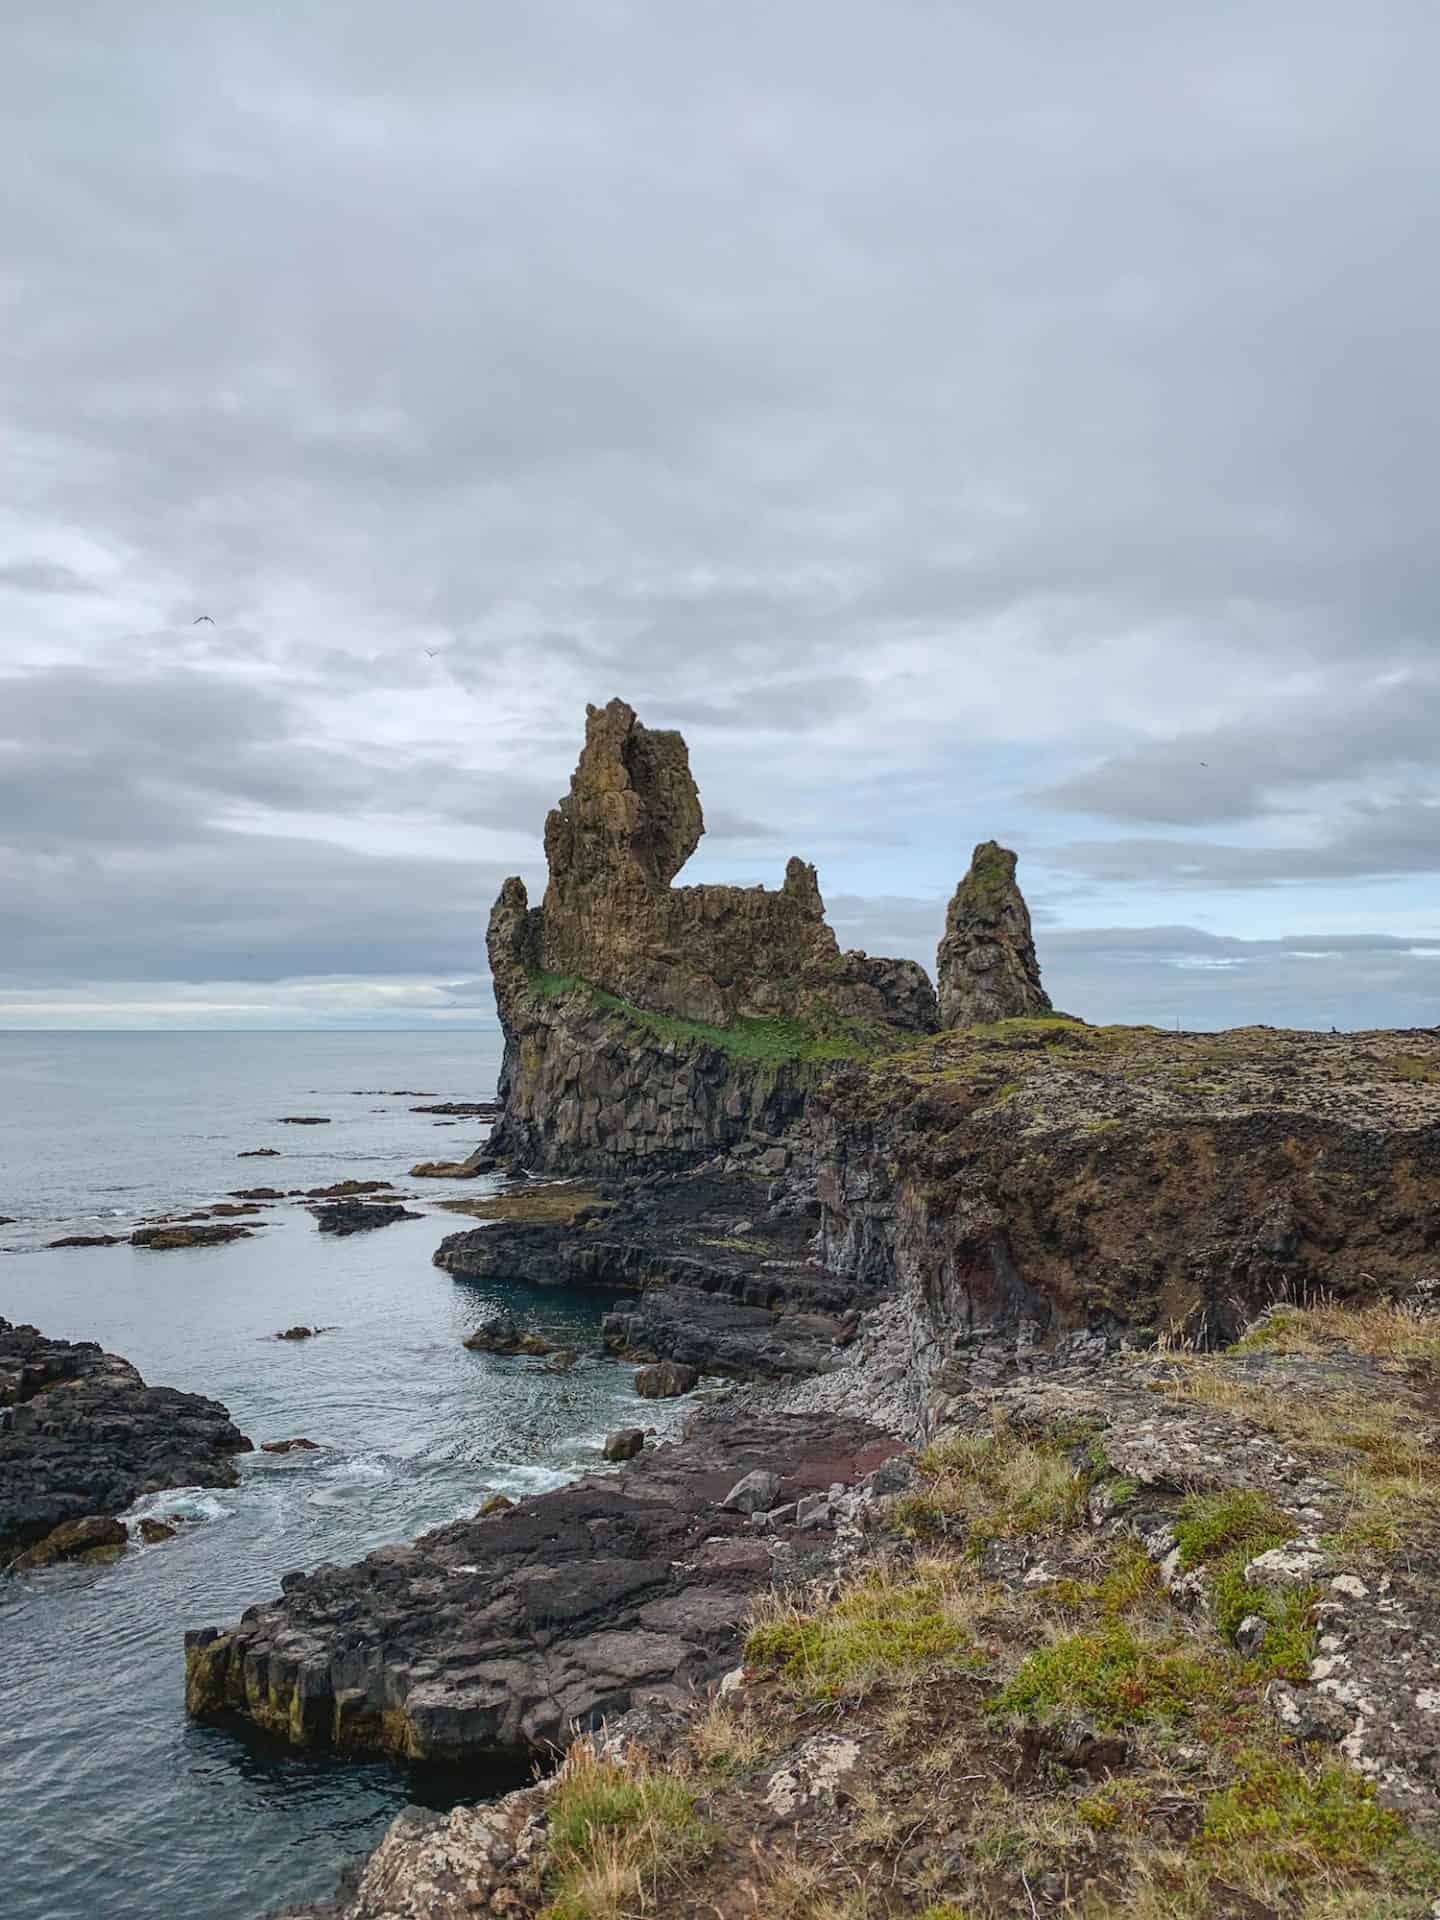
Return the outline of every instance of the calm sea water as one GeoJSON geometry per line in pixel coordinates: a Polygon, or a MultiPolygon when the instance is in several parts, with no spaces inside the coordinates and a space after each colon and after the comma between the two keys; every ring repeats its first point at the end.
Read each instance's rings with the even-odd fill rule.
{"type": "Polygon", "coordinates": [[[183,1630],[227,1621],[276,1592],[282,1571],[356,1556],[474,1510],[490,1491],[537,1492],[596,1465],[607,1429],[658,1418],[632,1391],[633,1372],[598,1355],[599,1302],[505,1290],[503,1304],[524,1308],[586,1355],[569,1374],[465,1351],[460,1342],[501,1294],[454,1281],[429,1264],[440,1237],[468,1223],[434,1209],[434,1200],[494,1183],[423,1184],[424,1218],[343,1240],[321,1235],[300,1206],[275,1207],[255,1238],[220,1248],[150,1255],[127,1247],[49,1252],[45,1240],[215,1198],[244,1185],[311,1186],[350,1176],[396,1180],[418,1159],[459,1157],[484,1131],[409,1112],[419,1095],[466,1100],[494,1093],[499,1036],[468,1034],[0,1034],[0,1215],[0,1314],[66,1338],[92,1338],[133,1360],[148,1380],[217,1396],[256,1442],[302,1434],[322,1444],[320,1453],[242,1458],[239,1489],[153,1496],[135,1512],[190,1516],[179,1537],[100,1569],[60,1569],[0,1581],[0,1849],[8,1920],[241,1920],[332,1887],[341,1863],[371,1845],[406,1800],[478,1797],[497,1784],[482,1776],[429,1780],[386,1767],[328,1764],[187,1721],[183,1712],[183,1630]],[[277,1343],[274,1331],[297,1322],[334,1328],[310,1343],[277,1343]],[[275,1126],[289,1112],[330,1115],[328,1127],[275,1126]],[[281,1159],[237,1159],[242,1148],[278,1146],[281,1159]]]}

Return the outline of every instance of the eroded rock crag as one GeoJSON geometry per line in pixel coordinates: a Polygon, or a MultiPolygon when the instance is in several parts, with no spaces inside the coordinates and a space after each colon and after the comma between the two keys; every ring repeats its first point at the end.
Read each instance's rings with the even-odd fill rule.
{"type": "Polygon", "coordinates": [[[1051,1013],[1051,1002],[1042,985],[1028,909],[1016,880],[1016,854],[991,840],[976,846],[970,866],[950,902],[937,958],[938,1007],[942,1028],[966,1027],[1017,1017],[1051,1013]]]}
{"type": "Polygon", "coordinates": [[[646,729],[622,700],[588,710],[586,740],[568,795],[551,811],[544,833],[550,875],[542,907],[531,909],[522,880],[507,880],[492,912],[487,947],[506,1044],[500,1091],[505,1113],[490,1142],[494,1153],[529,1165],[612,1170],[637,1157],[681,1165],[755,1130],[776,1133],[798,1118],[817,1062],[853,1056],[936,1028],[935,991],[919,964],[842,951],[827,921],[813,866],[792,858],[781,888],[672,885],[704,832],[700,800],[680,734],[646,729]]]}

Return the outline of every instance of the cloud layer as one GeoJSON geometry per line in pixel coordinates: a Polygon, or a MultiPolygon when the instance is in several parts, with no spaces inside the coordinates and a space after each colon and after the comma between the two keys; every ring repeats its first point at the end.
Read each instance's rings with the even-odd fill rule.
{"type": "Polygon", "coordinates": [[[64,0],[19,11],[0,73],[0,158],[14,190],[0,213],[0,480],[0,1022],[61,1018],[59,1004],[250,1018],[360,1019],[411,994],[418,1018],[484,1017],[484,997],[444,998],[483,974],[483,909],[503,873],[536,874],[542,814],[569,776],[586,702],[622,692],[651,723],[685,728],[711,823],[693,877],[774,880],[790,851],[814,857],[848,937],[932,959],[943,901],[980,837],[1017,844],[1057,997],[1080,1011],[1324,1024],[1434,1018],[1439,718],[1434,233],[1440,136],[1430,97],[1440,20],[1421,0],[1158,10],[1131,0],[959,7],[839,0],[678,9],[659,0],[529,0],[524,8],[336,4],[215,14],[161,0],[137,18],[64,0]]]}

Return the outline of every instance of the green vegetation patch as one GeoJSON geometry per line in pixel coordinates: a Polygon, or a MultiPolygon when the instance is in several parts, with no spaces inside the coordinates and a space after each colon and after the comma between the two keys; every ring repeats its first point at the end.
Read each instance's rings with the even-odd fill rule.
{"type": "Polygon", "coordinates": [[[1400,1816],[1376,1803],[1373,1785],[1346,1766],[1332,1762],[1310,1770],[1272,1752],[1256,1751],[1240,1755],[1234,1780],[1205,1803],[1201,1844],[1218,1858],[1232,1857],[1234,1849],[1243,1848],[1251,1865],[1276,1876],[1307,1879],[1327,1870],[1355,1871],[1377,1866],[1395,1854],[1406,1832],[1400,1816]]]}
{"type": "Polygon", "coordinates": [[[919,1569],[904,1578],[876,1572],[844,1591],[835,1601],[810,1609],[783,1605],[751,1627],[746,1643],[746,1664],[775,1671],[791,1691],[804,1699],[829,1700],[862,1695],[878,1683],[921,1668],[975,1664],[974,1642],[963,1603],[943,1571],[919,1569]]]}
{"type": "Polygon", "coordinates": [[[1235,1658],[1178,1635],[1155,1639],[1143,1636],[1124,1620],[1110,1619],[1091,1629],[1066,1635],[1029,1655],[991,1703],[992,1714],[1045,1720],[1084,1714],[1099,1728],[1114,1730],[1148,1725],[1165,1725],[1236,1711],[1248,1697],[1254,1674],[1235,1658]]]}
{"type": "Polygon", "coordinates": [[[962,1539],[973,1557],[978,1557],[993,1540],[1075,1527],[1083,1519],[1086,1494],[1096,1471],[1091,1465],[1077,1466],[1073,1457],[1080,1435],[1056,1430],[1031,1438],[999,1426],[982,1432],[947,1435],[920,1456],[917,1489],[898,1504],[896,1518],[902,1529],[923,1540],[962,1539]]]}
{"type": "Polygon", "coordinates": [[[648,1038],[663,1044],[702,1045],[721,1050],[734,1059],[773,1065],[795,1062],[867,1061],[901,1044],[905,1036],[881,1022],[865,1023],[826,1018],[819,1011],[806,1020],[790,1017],[738,1018],[723,1027],[647,1009],[573,976],[554,975],[536,970],[528,975],[532,990],[543,999],[555,999],[582,993],[594,1005],[619,1017],[648,1038]]]}
{"type": "Polygon", "coordinates": [[[712,1845],[712,1834],[697,1812],[695,1792],[674,1773],[653,1770],[637,1751],[620,1761],[602,1758],[584,1741],[570,1751],[547,1806],[546,1879],[549,1900],[541,1920],[614,1920],[639,1910],[649,1910],[657,1887],[700,1859],[712,1845]]]}

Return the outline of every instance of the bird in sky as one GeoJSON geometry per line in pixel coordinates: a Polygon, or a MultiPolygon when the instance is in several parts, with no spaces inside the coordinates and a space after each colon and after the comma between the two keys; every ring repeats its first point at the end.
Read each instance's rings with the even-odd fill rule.
{"type": "Polygon", "coordinates": [[[191,624],[216,624],[209,615],[200,615],[191,624]]]}
{"type": "Polygon", "coordinates": [[[434,658],[438,657],[438,650],[432,650],[426,649],[425,651],[428,658],[434,659],[434,658]]]}

